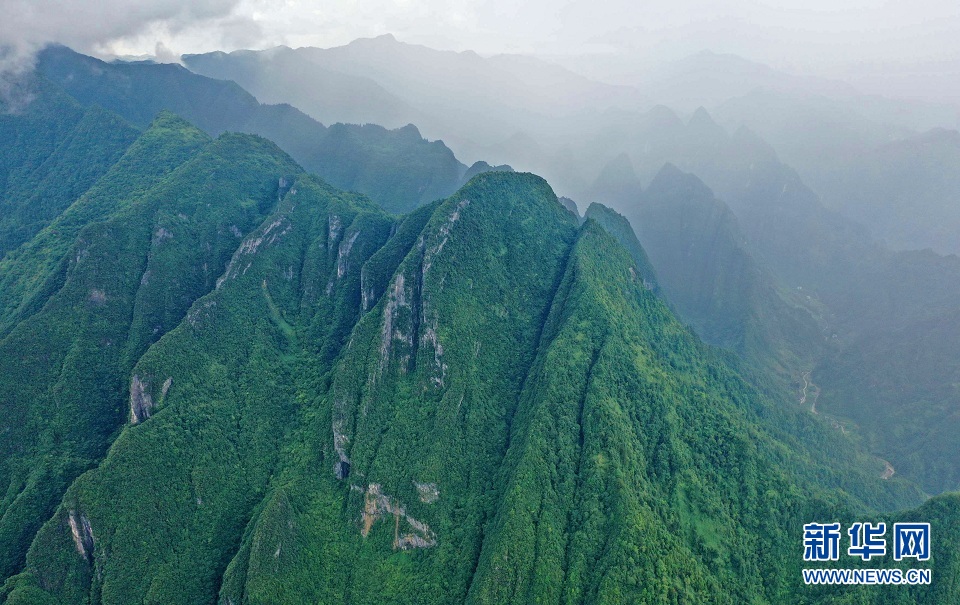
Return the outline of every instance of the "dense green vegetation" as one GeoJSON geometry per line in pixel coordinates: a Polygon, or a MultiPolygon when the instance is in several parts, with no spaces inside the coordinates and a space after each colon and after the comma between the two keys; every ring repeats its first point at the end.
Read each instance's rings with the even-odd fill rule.
{"type": "Polygon", "coordinates": [[[93,184],[120,156],[137,135],[137,130],[115,115],[95,106],[85,109],[72,98],[42,78],[28,77],[25,86],[34,102],[10,112],[0,100],[0,137],[4,142],[4,152],[0,161],[0,257],[32,237],[93,184]]]}
{"type": "MultiPolygon", "coordinates": [[[[813,516],[867,514],[918,503],[921,495],[904,482],[880,480],[878,464],[817,418],[772,402],[741,379],[732,361],[701,344],[651,291],[634,256],[589,217],[582,226],[537,176],[498,172],[479,175],[454,196],[397,220],[359,196],[342,193],[300,171],[271,144],[252,137],[229,134],[207,143],[184,123],[163,115],[144,137],[165,137],[187,157],[180,167],[77,233],[63,283],[39,312],[21,321],[0,344],[37,349],[20,341],[41,335],[49,364],[26,363],[1,374],[20,377],[2,401],[49,398],[44,406],[14,405],[24,429],[46,436],[34,450],[4,456],[35,473],[10,477],[11,493],[54,484],[39,473],[58,475],[66,491],[56,509],[9,507],[25,518],[47,522],[18,536],[32,543],[21,571],[2,589],[7,603],[340,602],[782,602],[807,593],[800,584],[799,527],[813,516]],[[51,389],[45,378],[59,373],[58,387],[51,389]],[[54,407],[56,416],[30,416],[54,407]]],[[[592,213],[624,235],[622,218],[596,208],[592,213]]]]}
{"type": "Polygon", "coordinates": [[[29,243],[2,260],[0,278],[4,284],[5,320],[9,325],[0,343],[0,401],[3,407],[3,430],[1,480],[4,492],[0,530],[3,574],[15,571],[31,535],[54,508],[75,476],[99,462],[127,414],[126,396],[132,365],[149,346],[180,322],[191,302],[212,288],[241,239],[276,202],[278,175],[294,174],[301,170],[271,143],[246,136],[226,135],[213,143],[193,127],[171,115],[163,115],[93,188],[29,243]]]}
{"type": "Polygon", "coordinates": [[[656,274],[630,223],[625,217],[614,210],[598,203],[593,203],[588,206],[584,215],[584,219],[591,219],[595,221],[621,245],[627,250],[631,257],[637,270],[637,274],[646,288],[654,292],[659,292],[656,274]]]}

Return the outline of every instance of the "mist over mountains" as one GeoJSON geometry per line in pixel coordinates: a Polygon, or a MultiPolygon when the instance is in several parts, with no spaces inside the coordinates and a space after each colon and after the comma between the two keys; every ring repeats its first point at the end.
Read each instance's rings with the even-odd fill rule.
{"type": "MultiPolygon", "coordinates": [[[[183,65],[97,59],[54,44],[37,54],[36,68],[16,79],[30,103],[2,106],[0,185],[0,603],[383,603],[670,603],[674,602],[947,603],[959,599],[960,451],[956,442],[960,279],[956,112],[948,106],[864,96],[846,84],[788,74],[732,55],[703,53],[608,83],[539,57],[434,50],[386,35],[327,49],[283,47],[183,55],[183,65]],[[813,520],[867,520],[931,522],[933,584],[901,587],[804,586],[801,527],[813,520]]],[[[887,555],[876,562],[844,559],[845,566],[925,567],[887,555]]]]}

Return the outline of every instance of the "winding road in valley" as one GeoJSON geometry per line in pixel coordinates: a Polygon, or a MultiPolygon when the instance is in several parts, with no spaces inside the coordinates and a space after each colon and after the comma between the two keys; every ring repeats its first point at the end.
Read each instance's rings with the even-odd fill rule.
{"type": "MultiPolygon", "coordinates": [[[[818,397],[819,399],[820,390],[818,386],[810,380],[811,371],[807,371],[802,374],[803,385],[801,391],[799,403],[806,406],[809,390],[811,399],[810,410],[813,414],[818,415],[819,413],[816,408],[818,397]]],[[[893,477],[896,471],[892,464],[888,460],[879,459],[884,463],[885,467],[881,475],[881,479],[887,480],[893,477]]],[[[832,425],[843,433],[847,433],[846,429],[837,421],[833,420],[832,425]]]]}
{"type": "Polygon", "coordinates": [[[806,404],[808,396],[808,389],[813,388],[811,405],[810,409],[812,413],[817,414],[816,406],[820,391],[818,386],[810,381],[810,377],[811,371],[807,371],[802,374],[803,385],[799,402],[802,406],[806,404]]]}

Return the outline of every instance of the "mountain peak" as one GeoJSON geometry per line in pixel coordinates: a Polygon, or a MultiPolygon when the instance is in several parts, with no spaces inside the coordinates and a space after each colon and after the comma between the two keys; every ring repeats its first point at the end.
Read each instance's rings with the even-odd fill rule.
{"type": "Polygon", "coordinates": [[[647,117],[651,122],[665,126],[678,127],[683,125],[683,123],[679,116],[671,109],[664,105],[657,105],[648,110],[647,117]]]}
{"type": "Polygon", "coordinates": [[[721,128],[703,106],[699,106],[694,112],[688,122],[688,128],[697,131],[715,131],[721,128]]]}
{"type": "Polygon", "coordinates": [[[683,178],[689,174],[679,169],[676,165],[671,162],[666,162],[661,168],[655,176],[654,181],[658,179],[674,179],[683,178]]]}
{"type": "Polygon", "coordinates": [[[392,47],[403,44],[391,33],[386,33],[380,35],[368,38],[358,38],[348,43],[345,47],[358,47],[362,46],[371,47],[378,47],[385,48],[392,47]]]}
{"type": "Polygon", "coordinates": [[[408,124],[398,129],[398,133],[399,132],[417,139],[421,139],[423,138],[418,128],[413,123],[408,123],[408,124]]]}
{"type": "Polygon", "coordinates": [[[713,197],[712,191],[697,176],[683,171],[672,163],[666,162],[658,172],[648,187],[646,192],[647,196],[657,197],[671,191],[683,190],[685,195],[700,198],[713,197]]]}

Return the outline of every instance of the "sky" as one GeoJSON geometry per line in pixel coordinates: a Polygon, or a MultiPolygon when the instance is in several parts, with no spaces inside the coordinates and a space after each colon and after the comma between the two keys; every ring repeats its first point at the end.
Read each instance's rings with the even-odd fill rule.
{"type": "Polygon", "coordinates": [[[491,0],[326,0],[322,3],[297,0],[150,0],[135,2],[117,0],[0,0],[0,41],[7,64],[27,61],[34,50],[47,42],[59,42],[97,56],[150,54],[172,62],[179,54],[243,48],[267,48],[278,45],[327,47],[345,44],[354,39],[391,33],[403,41],[449,50],[474,50],[483,54],[510,52],[557,56],[586,54],[629,58],[636,62],[671,60],[703,50],[735,54],[793,72],[832,76],[886,77],[898,73],[914,79],[919,70],[929,79],[960,72],[960,3],[955,0],[675,0],[652,2],[640,0],[491,0]]]}

